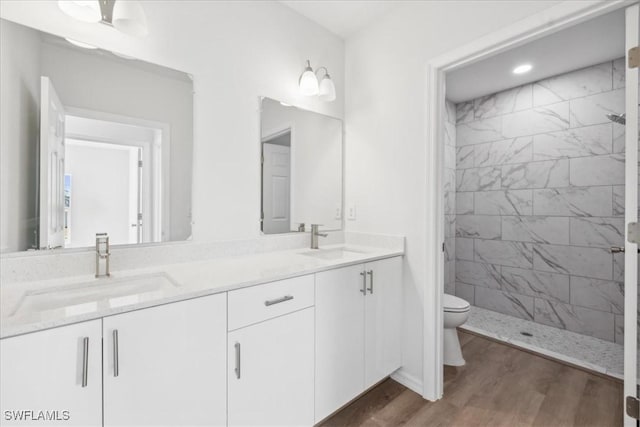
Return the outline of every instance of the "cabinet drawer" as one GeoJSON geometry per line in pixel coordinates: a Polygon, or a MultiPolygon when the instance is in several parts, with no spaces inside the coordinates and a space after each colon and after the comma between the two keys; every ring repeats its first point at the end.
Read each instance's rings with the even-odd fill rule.
{"type": "Polygon", "coordinates": [[[278,281],[230,292],[228,294],[228,330],[233,330],[279,316],[314,305],[314,274],[278,281]]]}

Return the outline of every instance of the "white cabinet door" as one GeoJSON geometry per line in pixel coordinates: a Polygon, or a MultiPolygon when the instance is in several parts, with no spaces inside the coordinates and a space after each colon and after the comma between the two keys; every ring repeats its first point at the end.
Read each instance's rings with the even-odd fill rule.
{"type": "Polygon", "coordinates": [[[325,418],[364,390],[364,301],[364,270],[362,264],[344,268],[316,273],[316,350],[315,421],[318,422],[325,418]]]}
{"type": "Polygon", "coordinates": [[[218,294],[136,311],[104,318],[104,356],[104,426],[201,426],[220,426],[226,424],[226,294],[218,294]]]}
{"type": "Polygon", "coordinates": [[[402,257],[396,257],[365,264],[365,269],[367,276],[367,294],[365,301],[365,389],[372,386],[396,370],[401,367],[401,336],[402,308],[402,257]]]}
{"type": "Polygon", "coordinates": [[[102,426],[102,418],[101,319],[0,340],[0,367],[1,377],[0,386],[1,426],[21,425],[102,426]],[[49,418],[33,420],[41,415],[49,418]],[[20,417],[25,417],[22,421],[16,420],[20,417]],[[24,411],[33,411],[30,415],[24,411]],[[60,418],[64,421],[52,421],[60,418]]]}
{"type": "Polygon", "coordinates": [[[228,336],[228,426],[312,426],[314,422],[314,400],[313,396],[314,370],[314,308],[309,308],[231,332],[228,336]]]}

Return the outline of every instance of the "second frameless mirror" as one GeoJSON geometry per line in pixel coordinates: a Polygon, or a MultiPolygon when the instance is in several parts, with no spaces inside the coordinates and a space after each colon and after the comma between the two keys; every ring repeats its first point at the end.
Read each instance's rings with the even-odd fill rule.
{"type": "Polygon", "coordinates": [[[262,98],[261,113],[261,147],[262,151],[261,174],[261,229],[264,234],[288,233],[294,231],[310,231],[310,224],[320,224],[323,230],[339,230],[342,226],[342,183],[343,124],[339,119],[294,107],[269,98],[262,98]]]}

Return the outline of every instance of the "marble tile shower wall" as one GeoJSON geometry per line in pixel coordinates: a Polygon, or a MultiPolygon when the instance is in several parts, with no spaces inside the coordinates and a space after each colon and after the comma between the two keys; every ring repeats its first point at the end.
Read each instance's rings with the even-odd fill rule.
{"type": "Polygon", "coordinates": [[[455,250],[456,233],[455,229],[456,209],[455,205],[456,197],[456,107],[451,101],[446,101],[444,131],[444,190],[445,226],[444,234],[445,240],[445,263],[444,276],[445,292],[451,294],[455,294],[455,265],[456,259],[455,250]]]}
{"type": "Polygon", "coordinates": [[[624,112],[624,61],[618,59],[456,105],[456,198],[451,203],[456,215],[453,219],[455,226],[455,293],[476,306],[615,342],[621,342],[623,319],[623,256],[609,253],[609,246],[624,245],[624,127],[608,121],[604,114],[624,112]]]}

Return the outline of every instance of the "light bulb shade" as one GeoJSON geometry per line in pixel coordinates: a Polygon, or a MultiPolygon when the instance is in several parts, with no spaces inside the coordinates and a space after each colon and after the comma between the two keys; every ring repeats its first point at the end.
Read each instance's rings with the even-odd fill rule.
{"type": "Polygon", "coordinates": [[[319,90],[318,81],[316,75],[309,65],[305,70],[300,77],[299,81],[299,85],[300,93],[305,96],[313,96],[318,94],[319,90]]]}
{"type": "Polygon", "coordinates": [[[99,0],[58,0],[58,6],[64,13],[73,18],[83,22],[95,23],[101,21],[102,17],[99,0]]]}
{"type": "Polygon", "coordinates": [[[115,28],[124,33],[132,36],[143,37],[147,35],[148,31],[146,17],[142,6],[140,2],[135,0],[116,0],[114,5],[112,23],[115,28]]]}
{"type": "Polygon", "coordinates": [[[335,86],[330,76],[327,73],[320,82],[319,87],[319,98],[325,101],[330,102],[336,100],[336,93],[335,86]]]}

